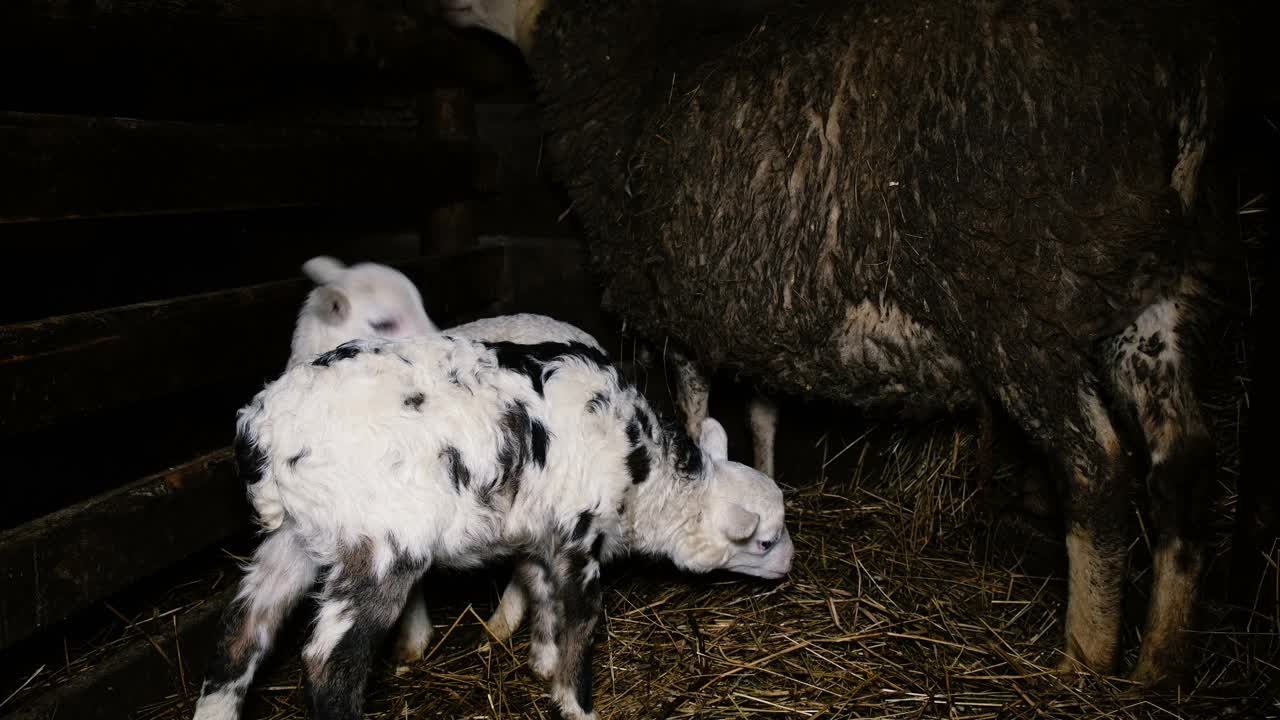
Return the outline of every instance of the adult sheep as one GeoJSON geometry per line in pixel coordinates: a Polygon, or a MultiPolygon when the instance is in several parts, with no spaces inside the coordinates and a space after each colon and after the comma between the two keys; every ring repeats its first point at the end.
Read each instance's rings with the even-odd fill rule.
{"type": "Polygon", "coordinates": [[[1153,590],[1134,678],[1147,687],[1178,678],[1205,556],[1205,506],[1215,451],[1196,394],[1201,352],[1218,285],[1218,216],[1204,171],[1222,109],[1221,71],[1211,7],[1189,2],[1042,0],[883,0],[789,3],[747,30],[708,35],[691,13],[707,8],[684,0],[442,0],[449,23],[496,32],[521,48],[536,84],[550,159],[589,235],[593,270],[605,286],[607,303],[639,331],[679,342],[705,367],[738,370],[766,389],[815,395],[869,409],[928,415],[971,407],[982,397],[996,402],[1050,459],[1065,498],[1069,588],[1062,668],[1113,672],[1117,658],[1128,535],[1126,492],[1133,478],[1144,473],[1152,504],[1153,590]]]}

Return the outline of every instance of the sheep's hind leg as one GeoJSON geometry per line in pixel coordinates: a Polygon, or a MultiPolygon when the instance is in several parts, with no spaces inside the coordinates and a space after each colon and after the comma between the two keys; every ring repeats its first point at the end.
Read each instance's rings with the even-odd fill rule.
{"type": "Polygon", "coordinates": [[[1127,512],[1128,462],[1114,424],[1090,383],[1081,387],[1078,397],[1080,407],[1061,426],[1063,451],[1061,458],[1066,490],[1067,533],[1066,540],[1069,569],[1068,599],[1065,629],[1065,657],[1058,670],[1068,672],[1086,668],[1103,675],[1113,673],[1120,636],[1123,586],[1127,563],[1127,512]]]}
{"type": "Polygon", "coordinates": [[[1207,512],[1214,468],[1215,446],[1194,391],[1195,364],[1185,351],[1196,341],[1191,303],[1166,300],[1153,304],[1111,344],[1112,371],[1118,397],[1126,402],[1136,417],[1146,441],[1150,464],[1146,482],[1150,506],[1153,571],[1152,592],[1140,652],[1132,677],[1146,688],[1176,682],[1185,668],[1188,631],[1192,624],[1207,544],[1207,512]]]}
{"type": "Polygon", "coordinates": [[[222,614],[223,631],[213,658],[208,667],[194,715],[195,720],[234,720],[239,717],[245,696],[256,670],[268,652],[280,625],[315,580],[317,567],[297,542],[297,538],[289,531],[277,531],[264,539],[255,551],[236,595],[222,614]]]}
{"type": "Polygon", "coordinates": [[[325,582],[312,635],[303,651],[306,693],[310,717],[320,720],[361,720],[368,674],[376,647],[395,623],[404,607],[407,596],[424,569],[421,563],[404,558],[394,559],[386,570],[380,573],[375,570],[374,549],[370,542],[357,549],[345,552],[341,561],[332,568],[325,582]]]}

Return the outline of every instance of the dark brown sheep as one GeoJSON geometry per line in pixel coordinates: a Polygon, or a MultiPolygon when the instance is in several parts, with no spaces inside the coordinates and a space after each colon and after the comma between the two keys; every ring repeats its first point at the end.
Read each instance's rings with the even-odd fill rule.
{"type": "Polygon", "coordinates": [[[1224,101],[1220,52],[1210,3],[1093,0],[882,0],[778,3],[750,25],[709,33],[706,8],[688,0],[445,0],[445,13],[453,24],[496,31],[521,47],[537,84],[550,157],[590,238],[593,268],[612,307],[643,333],[677,342],[703,367],[734,369],[765,389],[819,396],[872,410],[929,415],[972,406],[980,396],[997,403],[1050,459],[1063,494],[1070,575],[1063,668],[1112,672],[1117,660],[1128,544],[1126,490],[1144,475],[1151,498],[1154,587],[1134,678],[1148,687],[1179,676],[1205,558],[1205,506],[1215,451],[1196,395],[1204,331],[1214,311],[1225,241],[1207,167],[1224,101]]]}

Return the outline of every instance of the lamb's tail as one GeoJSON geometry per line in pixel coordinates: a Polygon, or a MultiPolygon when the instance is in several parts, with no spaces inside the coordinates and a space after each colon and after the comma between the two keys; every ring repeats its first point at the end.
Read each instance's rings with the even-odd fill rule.
{"type": "Polygon", "coordinates": [[[259,408],[253,406],[242,409],[237,415],[237,427],[235,441],[235,457],[238,474],[245,485],[247,496],[257,515],[257,523],[267,532],[274,531],[282,525],[285,517],[285,510],[278,483],[272,468],[271,458],[258,443],[257,434],[251,426],[259,408]]]}

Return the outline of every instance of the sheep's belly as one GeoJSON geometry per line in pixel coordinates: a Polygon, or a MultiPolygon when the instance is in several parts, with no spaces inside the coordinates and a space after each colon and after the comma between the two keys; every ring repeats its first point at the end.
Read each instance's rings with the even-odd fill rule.
{"type": "Polygon", "coordinates": [[[843,321],[837,325],[822,358],[817,359],[809,373],[801,365],[792,383],[796,390],[851,404],[870,413],[919,417],[959,411],[972,406],[975,401],[973,382],[968,369],[951,347],[927,327],[917,322],[894,303],[864,300],[846,305],[843,321]],[[814,375],[811,380],[804,379],[806,374],[814,375]]]}

